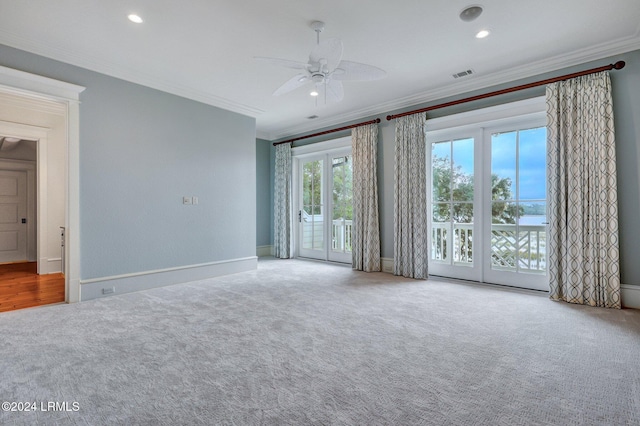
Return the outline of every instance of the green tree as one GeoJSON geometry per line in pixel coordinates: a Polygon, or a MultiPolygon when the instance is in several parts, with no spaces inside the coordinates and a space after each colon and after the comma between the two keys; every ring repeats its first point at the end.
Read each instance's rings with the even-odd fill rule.
{"type": "Polygon", "coordinates": [[[314,215],[321,214],[322,194],[321,196],[322,182],[322,162],[321,160],[315,161],[304,163],[303,168],[303,208],[307,214],[314,215]]]}
{"type": "MultiPolygon", "coordinates": [[[[432,160],[433,212],[433,222],[448,222],[452,220],[456,223],[473,223],[474,175],[463,171],[461,166],[452,167],[449,158],[434,156],[432,160]]],[[[523,213],[523,207],[517,208],[515,203],[508,201],[514,198],[511,190],[512,182],[508,177],[501,177],[493,173],[491,177],[492,193],[492,223],[515,224],[519,215],[523,213]]],[[[460,232],[458,236],[459,240],[459,255],[468,259],[472,259],[473,249],[472,233],[460,232]],[[466,247],[464,253],[462,247],[466,247]]],[[[439,240],[435,242],[436,250],[446,252],[447,239],[439,232],[435,237],[439,240]]],[[[444,253],[438,252],[439,258],[443,258],[444,253]]]]}
{"type": "MultiPolygon", "coordinates": [[[[455,223],[473,223],[474,176],[463,171],[461,166],[452,167],[448,158],[433,156],[432,167],[434,214],[433,221],[438,222],[447,222],[452,218],[455,223]],[[450,212],[450,201],[454,202],[453,207],[450,212]]],[[[514,198],[511,190],[512,180],[508,177],[501,177],[493,173],[491,177],[492,197],[492,214],[494,223],[515,224],[518,216],[523,214],[523,207],[517,209],[515,204],[508,201],[514,198]]]]}
{"type": "Polygon", "coordinates": [[[353,187],[352,166],[352,156],[334,158],[332,166],[333,174],[333,219],[338,219],[342,218],[348,220],[352,220],[353,216],[353,196],[352,191],[353,187]]]}

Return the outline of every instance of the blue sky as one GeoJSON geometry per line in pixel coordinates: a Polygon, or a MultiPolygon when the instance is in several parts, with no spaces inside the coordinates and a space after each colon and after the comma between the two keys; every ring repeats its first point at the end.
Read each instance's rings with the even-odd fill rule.
{"type": "MultiPolygon", "coordinates": [[[[492,173],[498,174],[501,178],[510,176],[512,183],[512,192],[515,198],[516,192],[516,161],[519,156],[519,197],[522,202],[529,200],[544,200],[546,196],[546,127],[541,127],[527,130],[516,131],[496,134],[492,138],[492,173]],[[519,135],[519,152],[516,156],[516,148],[519,135]]],[[[455,140],[453,147],[453,159],[456,166],[460,165],[465,173],[473,173],[473,139],[455,140]]],[[[441,157],[450,157],[449,144],[443,144],[434,145],[433,155],[441,157]]]]}

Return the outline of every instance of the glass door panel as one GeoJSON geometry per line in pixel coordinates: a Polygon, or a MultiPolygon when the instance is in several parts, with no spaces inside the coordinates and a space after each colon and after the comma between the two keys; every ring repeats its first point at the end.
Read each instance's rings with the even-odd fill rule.
{"type": "Polygon", "coordinates": [[[432,207],[431,224],[431,241],[430,274],[470,279],[479,273],[480,263],[475,260],[474,249],[474,237],[477,224],[474,219],[476,206],[475,157],[475,137],[439,141],[431,144],[431,203],[432,207]]]}
{"type": "Polygon", "coordinates": [[[352,263],[353,184],[351,150],[342,148],[338,150],[306,156],[298,159],[298,189],[297,196],[299,208],[298,212],[297,251],[298,256],[347,263],[352,263]]]}
{"type": "Polygon", "coordinates": [[[324,258],[325,247],[324,210],[323,178],[324,166],[324,159],[311,159],[309,160],[303,160],[300,167],[302,180],[301,190],[302,194],[302,207],[299,213],[300,231],[301,238],[300,251],[300,255],[307,257],[320,258],[324,258]]]}
{"type": "Polygon", "coordinates": [[[341,155],[339,156],[332,156],[331,161],[332,172],[331,175],[332,208],[333,214],[331,228],[331,246],[329,254],[329,260],[351,263],[352,259],[352,232],[353,210],[353,202],[352,159],[351,155],[341,155]]]}
{"type": "Polygon", "coordinates": [[[546,274],[546,127],[536,127],[530,129],[512,130],[501,132],[490,131],[490,165],[491,220],[488,241],[490,257],[486,262],[484,281],[532,288],[547,289],[546,274]]]}

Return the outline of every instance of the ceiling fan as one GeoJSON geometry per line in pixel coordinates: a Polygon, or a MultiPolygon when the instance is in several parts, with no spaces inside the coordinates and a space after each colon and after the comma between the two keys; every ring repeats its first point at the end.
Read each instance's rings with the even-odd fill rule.
{"type": "Polygon", "coordinates": [[[307,63],[275,58],[263,57],[256,57],[256,59],[261,60],[280,66],[300,70],[300,72],[282,85],[272,95],[278,96],[309,84],[313,85],[309,95],[317,97],[322,94],[325,102],[340,102],[344,97],[344,90],[342,81],[354,80],[367,81],[382,79],[386,76],[386,72],[374,66],[350,61],[342,60],[343,44],[339,38],[331,38],[320,42],[320,33],[324,30],[325,24],[320,21],[311,22],[311,28],[317,33],[317,44],[311,52],[307,63]]]}

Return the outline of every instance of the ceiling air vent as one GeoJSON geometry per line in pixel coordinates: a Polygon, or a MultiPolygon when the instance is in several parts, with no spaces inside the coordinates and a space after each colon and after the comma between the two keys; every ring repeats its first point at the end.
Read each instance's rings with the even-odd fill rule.
{"type": "Polygon", "coordinates": [[[474,74],[474,72],[472,69],[470,69],[456,73],[452,75],[454,79],[455,79],[467,76],[474,74]]]}
{"type": "Polygon", "coordinates": [[[307,119],[315,119],[319,117],[316,115],[310,115],[312,116],[308,116],[307,119]]]}

